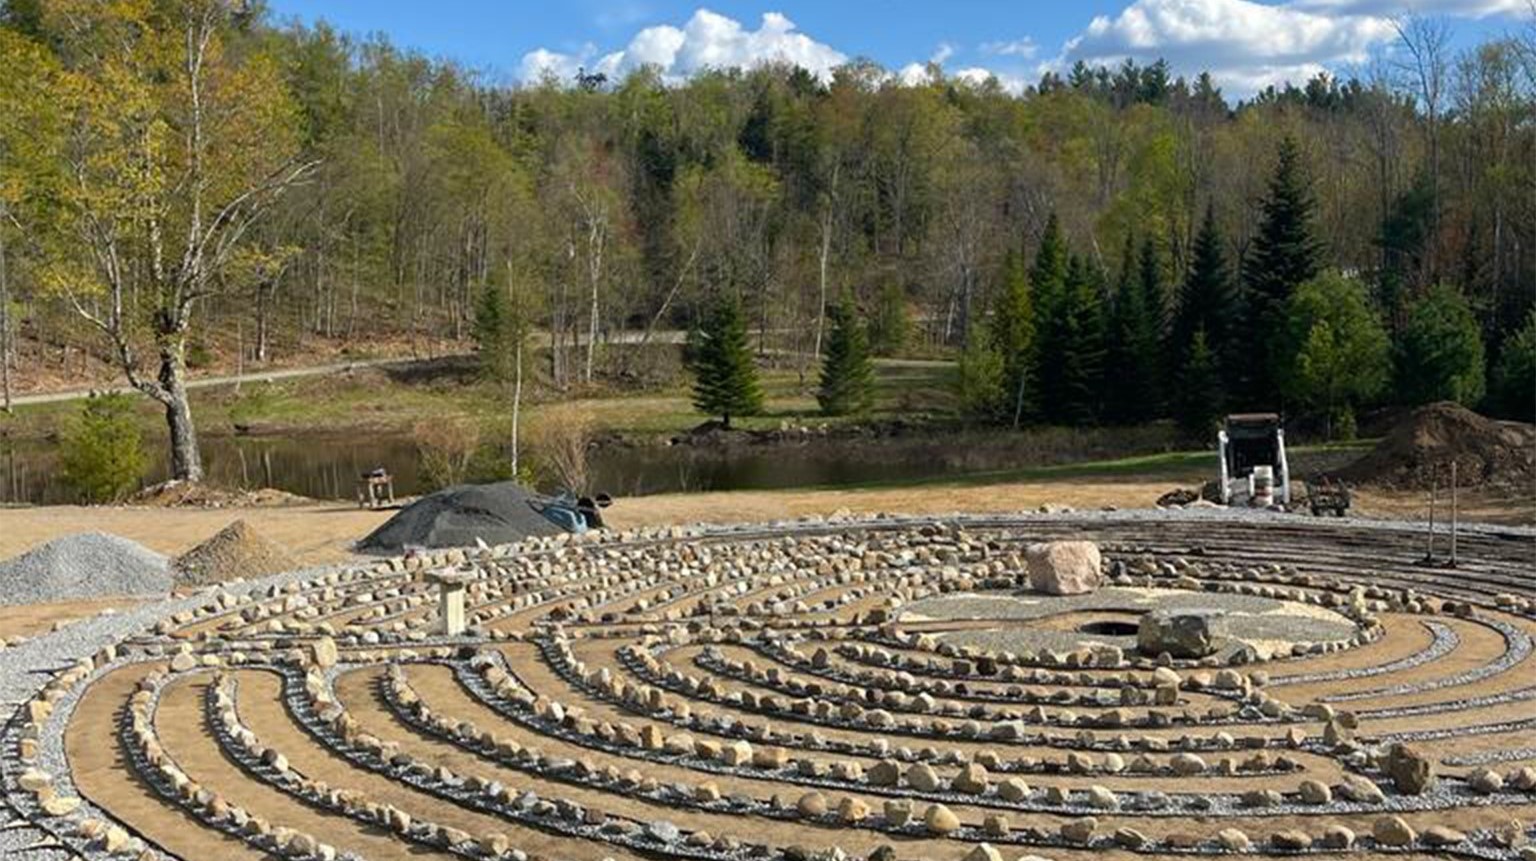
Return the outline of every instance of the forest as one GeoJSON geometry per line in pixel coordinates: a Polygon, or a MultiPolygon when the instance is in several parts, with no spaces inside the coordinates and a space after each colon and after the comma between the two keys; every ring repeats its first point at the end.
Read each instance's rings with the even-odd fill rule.
{"type": "Polygon", "coordinates": [[[1164,62],[1050,72],[1022,92],[950,78],[933,65],[925,83],[907,84],[871,62],[850,62],[826,79],[786,66],[714,70],[676,82],[644,68],[616,81],[595,74],[520,86],[374,38],[279,21],[259,6],[212,0],[8,0],[0,27],[0,313],[0,372],[8,401],[14,376],[73,348],[114,364],[133,387],[164,407],[178,478],[200,475],[185,380],[204,352],[236,343],[248,367],[319,342],[492,340],[477,315],[489,308],[544,336],[537,373],[558,390],[579,390],[624,360],[618,337],[695,329],[730,305],[763,360],[818,362],[837,328],[856,318],[874,354],[958,359],[960,398],[969,420],[1004,425],[1134,423],[1170,417],[1197,433],[1225,410],[1283,410],[1347,435],[1360,407],[1448,399],[1530,421],[1536,408],[1536,21],[1464,48],[1438,19],[1403,19],[1398,44],[1349,75],[1325,75],[1231,100],[1208,75],[1176,77],[1164,62]]]}

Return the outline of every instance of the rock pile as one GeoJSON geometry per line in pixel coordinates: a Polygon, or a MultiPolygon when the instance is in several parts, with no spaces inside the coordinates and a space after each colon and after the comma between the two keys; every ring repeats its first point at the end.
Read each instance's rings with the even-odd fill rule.
{"type": "Polygon", "coordinates": [[[298,565],[285,549],[266,538],[243,520],[236,520],[218,533],[178,558],[174,564],[176,585],[196,586],[264,576],[294,569],[298,565]]]}
{"type": "Polygon", "coordinates": [[[81,533],[56,539],[0,564],[0,603],[21,604],[38,602],[123,596],[162,596],[170,591],[172,580],[167,558],[127,539],[103,533],[81,533]]]}

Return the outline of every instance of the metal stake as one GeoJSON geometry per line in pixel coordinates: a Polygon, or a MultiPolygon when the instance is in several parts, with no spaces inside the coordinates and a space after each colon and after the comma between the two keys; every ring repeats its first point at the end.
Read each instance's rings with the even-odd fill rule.
{"type": "Polygon", "coordinates": [[[1432,563],[1434,559],[1434,535],[1436,492],[1435,482],[1432,477],[1429,492],[1428,529],[1426,555],[1424,559],[1425,563],[1432,563]]]}
{"type": "Polygon", "coordinates": [[[1453,460],[1451,464],[1451,523],[1450,546],[1450,567],[1457,567],[1457,542],[1459,521],[1458,512],[1457,463],[1453,460]]]}

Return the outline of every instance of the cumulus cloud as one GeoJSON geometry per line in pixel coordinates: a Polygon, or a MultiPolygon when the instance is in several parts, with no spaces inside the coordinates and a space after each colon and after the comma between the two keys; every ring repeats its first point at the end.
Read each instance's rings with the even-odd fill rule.
{"type": "Polygon", "coordinates": [[[1342,15],[1398,16],[1405,14],[1447,16],[1478,19],[1500,15],[1517,15],[1530,8],[1525,0],[1294,0],[1290,4],[1293,8],[1342,15]]]}
{"type": "Polygon", "coordinates": [[[681,28],[669,25],[650,26],[638,32],[623,49],[599,55],[594,48],[567,54],[541,48],[523,56],[518,73],[524,81],[536,81],[548,73],[567,80],[577,68],[586,66],[609,75],[621,75],[644,64],[658,66],[665,78],[680,79],[704,69],[741,67],[746,68],[773,62],[796,64],[821,77],[827,77],[833,68],[848,61],[845,54],[798,31],[794,22],[779,12],[764,13],[757,29],[749,29],[735,19],[701,8],[681,28]]]}
{"type": "Polygon", "coordinates": [[[1374,46],[1396,35],[1390,20],[1373,16],[1320,14],[1286,6],[1267,5],[1247,0],[1136,0],[1115,17],[1097,16],[1083,33],[1067,42],[1057,64],[1068,65],[1080,60],[1093,64],[1113,63],[1129,56],[1144,61],[1165,57],[1175,69],[1188,73],[1208,69],[1228,89],[1249,92],[1274,82],[1305,79],[1330,63],[1363,61],[1374,46]]]}
{"type": "Polygon", "coordinates": [[[1144,62],[1165,58],[1178,73],[1192,74],[1208,70],[1229,93],[1243,97],[1274,83],[1299,82],[1335,65],[1364,62],[1372,51],[1398,38],[1394,19],[1406,13],[1474,18],[1513,13],[1524,7],[1527,0],[1293,0],[1275,5],[1247,0],[1136,0],[1115,16],[1096,16],[1082,33],[1067,41],[1060,56],[1041,64],[1040,71],[1061,70],[1080,60],[1092,65],[1117,63],[1128,57],[1144,62]]]}

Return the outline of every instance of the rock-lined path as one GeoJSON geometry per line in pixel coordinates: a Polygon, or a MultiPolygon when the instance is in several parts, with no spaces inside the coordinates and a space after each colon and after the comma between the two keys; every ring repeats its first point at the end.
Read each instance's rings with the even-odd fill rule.
{"type": "Polygon", "coordinates": [[[0,693],[13,711],[0,739],[7,808],[0,846],[54,857],[598,859],[996,859],[1166,855],[1439,854],[1494,859],[1530,858],[1536,806],[1535,532],[1469,530],[1457,570],[1421,567],[1422,534],[1399,524],[1333,523],[1225,512],[1123,513],[874,519],[540,538],[521,545],[289,574],[82,621],[0,653],[0,693]],[[1151,608],[1206,605],[1257,615],[1250,640],[1200,660],[1139,655],[1123,624],[1151,608]],[[1101,546],[1106,587],[1092,600],[1031,594],[1022,557],[1030,541],[1089,538],[1101,546]],[[467,633],[440,636],[435,587],[423,575],[451,567],[469,578],[467,633]]]}

